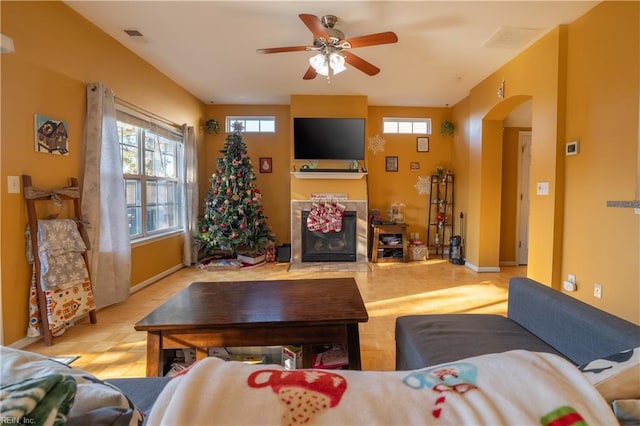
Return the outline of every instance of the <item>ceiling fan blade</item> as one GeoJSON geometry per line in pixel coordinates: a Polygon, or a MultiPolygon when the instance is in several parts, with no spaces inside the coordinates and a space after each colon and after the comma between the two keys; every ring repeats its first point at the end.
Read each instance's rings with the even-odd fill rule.
{"type": "Polygon", "coordinates": [[[395,43],[399,40],[397,36],[394,32],[384,32],[380,33],[372,34],[369,35],[351,38],[346,40],[351,46],[351,48],[363,47],[368,46],[384,44],[395,43]]]}
{"type": "Polygon", "coordinates": [[[287,52],[302,51],[306,51],[308,47],[304,46],[293,46],[289,47],[284,47],[270,48],[256,49],[256,53],[264,54],[279,53],[287,52]]]}
{"type": "Polygon", "coordinates": [[[376,75],[380,72],[379,68],[368,62],[356,55],[352,53],[343,51],[342,54],[345,58],[345,61],[349,64],[370,76],[376,75]]]}
{"type": "Polygon", "coordinates": [[[307,70],[303,77],[304,80],[309,80],[313,79],[317,76],[317,72],[315,70],[311,65],[307,70]]]}
{"type": "Polygon", "coordinates": [[[308,14],[299,14],[300,18],[307,27],[313,34],[315,38],[328,38],[328,33],[327,35],[326,29],[318,17],[314,15],[308,14]]]}

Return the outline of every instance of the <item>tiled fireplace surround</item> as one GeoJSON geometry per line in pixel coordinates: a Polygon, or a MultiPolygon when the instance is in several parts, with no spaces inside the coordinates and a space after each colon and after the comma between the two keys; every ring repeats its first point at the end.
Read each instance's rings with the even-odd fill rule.
{"type": "Polygon", "coordinates": [[[340,203],[346,206],[346,211],[355,211],[357,218],[357,249],[355,262],[302,262],[302,212],[311,210],[312,200],[291,200],[291,259],[290,270],[306,270],[310,269],[315,270],[340,271],[366,271],[369,267],[368,263],[367,248],[368,222],[367,217],[368,215],[367,200],[341,200],[340,203]]]}

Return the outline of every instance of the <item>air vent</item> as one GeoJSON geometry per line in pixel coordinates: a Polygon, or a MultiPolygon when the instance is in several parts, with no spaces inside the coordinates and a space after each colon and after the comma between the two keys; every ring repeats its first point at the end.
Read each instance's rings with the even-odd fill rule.
{"type": "Polygon", "coordinates": [[[540,29],[531,28],[515,27],[503,26],[498,29],[489,39],[484,45],[484,47],[493,48],[521,48],[531,41],[540,33],[540,29]]]}
{"type": "Polygon", "coordinates": [[[124,32],[128,35],[132,37],[143,37],[142,32],[141,34],[138,30],[132,29],[125,29],[124,32]]]}

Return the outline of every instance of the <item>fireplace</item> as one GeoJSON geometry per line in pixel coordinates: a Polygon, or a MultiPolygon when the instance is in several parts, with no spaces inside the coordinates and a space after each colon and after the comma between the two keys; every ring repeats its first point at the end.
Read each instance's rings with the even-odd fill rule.
{"type": "Polygon", "coordinates": [[[301,230],[301,250],[302,248],[301,258],[302,262],[355,262],[357,254],[357,212],[353,211],[345,211],[342,220],[342,228],[340,232],[334,232],[310,231],[307,226],[307,218],[310,211],[302,211],[301,230]]]}
{"type": "MultiPolygon", "coordinates": [[[[302,261],[302,254],[303,248],[302,244],[303,236],[303,231],[307,232],[306,225],[306,220],[302,220],[303,212],[311,210],[313,204],[311,200],[291,200],[291,257],[289,270],[293,271],[302,270],[335,271],[369,271],[367,248],[368,225],[367,216],[367,200],[340,200],[340,203],[345,206],[345,212],[355,212],[356,216],[355,223],[355,236],[356,240],[355,245],[356,252],[355,261],[302,261]]],[[[344,232],[345,223],[343,220],[343,232],[344,232]]]]}

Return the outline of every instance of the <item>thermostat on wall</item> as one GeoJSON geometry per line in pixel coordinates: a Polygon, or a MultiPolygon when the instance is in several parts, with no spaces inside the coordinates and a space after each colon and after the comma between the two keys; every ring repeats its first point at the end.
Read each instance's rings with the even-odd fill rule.
{"type": "Polygon", "coordinates": [[[572,141],[567,143],[566,146],[566,155],[576,155],[579,151],[579,141],[575,140],[577,141],[572,141]]]}

